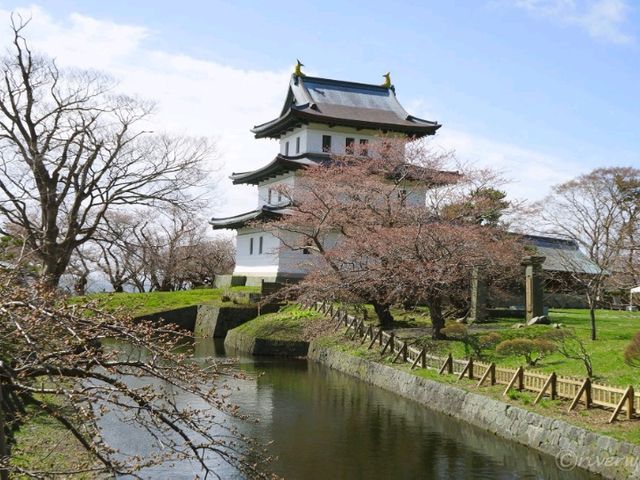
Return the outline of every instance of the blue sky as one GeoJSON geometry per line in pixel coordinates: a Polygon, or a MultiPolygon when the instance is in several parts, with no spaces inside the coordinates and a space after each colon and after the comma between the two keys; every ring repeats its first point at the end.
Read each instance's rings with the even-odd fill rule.
{"type": "MultiPolygon", "coordinates": [[[[442,145],[483,164],[495,164],[517,180],[513,191],[534,199],[545,193],[549,185],[600,165],[640,165],[640,91],[640,0],[488,0],[377,2],[304,2],[136,1],[50,0],[38,3],[0,2],[3,13],[29,5],[48,20],[33,25],[44,49],[52,48],[52,55],[65,57],[68,63],[105,69],[120,77],[141,75],[139,82],[130,86],[146,94],[143,82],[145,68],[158,74],[159,64],[149,65],[149,52],[165,55],[170,66],[182,59],[199,65],[207,78],[191,78],[191,96],[181,95],[183,103],[167,105],[164,112],[193,101],[213,90],[227,89],[225,96],[234,98],[236,103],[211,100],[209,115],[224,116],[229,109],[240,108],[245,115],[228,114],[232,127],[211,121],[210,132],[220,138],[222,159],[226,165],[222,172],[255,168],[269,161],[276,148],[271,144],[253,140],[247,129],[275,116],[286,91],[286,78],[296,58],[303,59],[308,73],[376,84],[389,69],[400,100],[411,113],[442,122],[442,145]],[[87,49],[105,31],[101,53],[113,43],[116,53],[107,61],[88,50],[71,57],[63,44],[65,31],[71,31],[80,42],[88,35],[87,49]],[[229,84],[229,77],[251,78],[243,89],[229,84]],[[263,88],[264,103],[252,110],[250,104],[263,88]]],[[[221,210],[236,211],[250,203],[248,190],[227,195],[233,201],[221,210]]],[[[195,115],[185,111],[183,124],[167,122],[168,128],[201,131],[188,123],[195,115]]],[[[186,70],[184,66],[164,73],[174,81],[186,70]]],[[[223,179],[221,190],[231,189],[223,179]]],[[[165,96],[160,92],[161,111],[165,96]]]]}

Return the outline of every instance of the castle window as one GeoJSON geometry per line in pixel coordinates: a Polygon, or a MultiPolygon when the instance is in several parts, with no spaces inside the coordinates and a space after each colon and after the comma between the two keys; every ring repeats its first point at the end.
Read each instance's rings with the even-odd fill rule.
{"type": "Polygon", "coordinates": [[[287,142],[289,141],[285,142],[285,155],[289,156],[289,142],[287,142]]]}
{"type": "Polygon", "coordinates": [[[347,137],[346,139],[345,146],[345,150],[347,154],[353,154],[354,152],[355,140],[356,139],[347,137]]]}
{"type": "Polygon", "coordinates": [[[268,198],[267,203],[270,205],[272,202],[272,190],[270,187],[268,190],[268,198]]]}
{"type": "Polygon", "coordinates": [[[296,140],[296,154],[299,154],[300,152],[300,137],[297,137],[296,140]]]}
{"type": "Polygon", "coordinates": [[[262,254],[263,252],[263,238],[261,235],[259,238],[259,254],[262,254]]]}
{"type": "Polygon", "coordinates": [[[368,156],[368,140],[366,139],[360,139],[360,155],[367,156],[368,156]]]}
{"type": "Polygon", "coordinates": [[[282,194],[279,190],[278,192],[278,203],[281,203],[282,201],[282,194]]]}
{"type": "Polygon", "coordinates": [[[327,153],[331,151],[331,136],[329,135],[323,135],[322,138],[322,151],[327,153]]]}
{"type": "Polygon", "coordinates": [[[253,255],[254,245],[254,240],[251,236],[249,244],[249,254],[252,255],[253,255]]]}

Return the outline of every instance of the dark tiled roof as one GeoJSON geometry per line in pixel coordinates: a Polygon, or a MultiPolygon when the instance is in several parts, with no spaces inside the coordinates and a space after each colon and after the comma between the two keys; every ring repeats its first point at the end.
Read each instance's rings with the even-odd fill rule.
{"type": "Polygon", "coordinates": [[[308,153],[296,156],[287,156],[278,154],[273,161],[263,167],[253,171],[233,173],[230,177],[234,184],[249,184],[256,185],[263,181],[267,180],[281,174],[296,170],[311,165],[328,161],[330,158],[330,154],[323,154],[308,153]]]}
{"type": "Polygon", "coordinates": [[[269,137],[278,138],[282,132],[292,128],[299,124],[312,121],[326,124],[398,132],[417,137],[434,134],[441,125],[436,122],[421,119],[408,114],[396,99],[395,88],[314,77],[299,77],[293,74],[284,106],[279,117],[271,121],[254,127],[252,131],[257,138],[269,137]]]}
{"type": "Polygon", "coordinates": [[[546,257],[542,266],[543,270],[551,271],[581,273],[595,275],[601,272],[600,268],[585,255],[574,241],[570,240],[552,237],[532,235],[521,235],[524,244],[535,248],[537,254],[546,257]]]}
{"type": "Polygon", "coordinates": [[[209,222],[212,225],[213,229],[237,229],[242,227],[255,220],[262,220],[275,219],[286,213],[286,207],[276,207],[264,205],[262,207],[256,210],[230,217],[218,218],[211,218],[209,222]]]}

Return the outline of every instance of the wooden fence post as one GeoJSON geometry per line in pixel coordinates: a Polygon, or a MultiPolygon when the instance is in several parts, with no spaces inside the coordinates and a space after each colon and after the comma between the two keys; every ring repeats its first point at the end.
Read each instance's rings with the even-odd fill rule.
{"type": "Polygon", "coordinates": [[[535,406],[538,402],[543,396],[546,391],[550,386],[551,390],[551,398],[554,399],[556,394],[556,375],[554,371],[545,382],[542,388],[536,397],[533,403],[535,406]]]}
{"type": "Polygon", "coordinates": [[[591,380],[588,378],[586,378],[578,391],[577,395],[573,400],[568,410],[569,411],[574,409],[578,403],[583,393],[585,394],[585,399],[586,409],[590,408],[591,404],[591,380]]]}
{"type": "Polygon", "coordinates": [[[360,343],[362,345],[367,340],[367,336],[371,337],[373,335],[372,331],[372,327],[370,324],[364,334],[360,343]]]}
{"type": "Polygon", "coordinates": [[[425,361],[423,360],[424,358],[425,352],[425,348],[424,346],[412,364],[411,369],[413,370],[416,366],[419,361],[422,360],[422,368],[426,368],[424,366],[425,361]]]}
{"type": "Polygon", "coordinates": [[[380,341],[382,341],[382,330],[383,329],[379,328],[376,333],[373,337],[370,344],[369,343],[368,349],[371,349],[375,343],[378,338],[379,337],[380,337],[380,341]]]}
{"type": "Polygon", "coordinates": [[[395,333],[391,332],[388,340],[384,346],[381,352],[381,355],[384,355],[390,344],[391,346],[391,351],[393,354],[394,348],[393,350],[394,334],[395,333]]]}
{"type": "Polygon", "coordinates": [[[404,341],[402,346],[398,351],[392,362],[393,363],[395,363],[400,356],[401,354],[403,357],[404,362],[406,362],[407,354],[407,345],[404,341]]]}
{"type": "Polygon", "coordinates": [[[465,375],[466,373],[470,379],[473,379],[473,357],[469,358],[469,359],[467,363],[458,377],[458,380],[462,379],[465,375]]]}
{"type": "Polygon", "coordinates": [[[479,388],[484,383],[487,378],[490,378],[490,384],[493,385],[495,384],[495,363],[491,363],[486,371],[479,381],[477,385],[479,388]]]}
{"type": "Polygon", "coordinates": [[[351,336],[351,340],[354,340],[359,333],[359,331],[363,322],[363,320],[359,320],[361,321],[356,321],[355,324],[353,335],[351,336]]]}
{"type": "Polygon", "coordinates": [[[522,366],[519,366],[503,393],[504,396],[506,396],[508,392],[514,385],[517,380],[518,384],[518,390],[522,390],[524,383],[524,370],[522,366]]]}
{"type": "Polygon", "coordinates": [[[355,317],[349,322],[347,322],[346,327],[345,335],[347,335],[349,334],[349,330],[353,327],[357,320],[355,317]]]}
{"type": "Polygon", "coordinates": [[[633,386],[629,386],[624,393],[620,401],[616,407],[613,413],[608,422],[609,423],[613,423],[622,409],[626,401],[627,404],[627,418],[632,419],[634,411],[634,399],[635,399],[633,386]]]}
{"type": "Polygon", "coordinates": [[[449,353],[445,361],[441,367],[439,371],[439,374],[443,374],[446,368],[448,374],[452,374],[453,372],[453,358],[451,353],[449,353]]]}

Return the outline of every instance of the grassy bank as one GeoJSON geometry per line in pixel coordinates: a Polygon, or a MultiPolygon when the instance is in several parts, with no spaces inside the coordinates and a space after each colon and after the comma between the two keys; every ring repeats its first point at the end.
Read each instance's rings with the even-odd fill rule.
{"type": "Polygon", "coordinates": [[[262,315],[234,329],[237,332],[255,338],[261,338],[273,340],[296,341],[313,339],[321,332],[325,331],[327,324],[326,320],[323,315],[311,310],[302,309],[295,305],[289,305],[282,309],[278,312],[262,315]]]}
{"type": "MultiPolygon", "coordinates": [[[[45,414],[38,415],[28,415],[27,420],[15,434],[16,443],[12,448],[12,463],[17,466],[32,471],[59,472],[74,472],[90,469],[96,465],[95,461],[82,446],[77,439],[56,420],[45,414]]],[[[72,478],[80,480],[96,479],[96,473],[63,474],[58,478],[72,478]]],[[[16,476],[16,478],[28,478],[25,476],[16,476]]]]}
{"type": "Polygon", "coordinates": [[[200,289],[166,292],[124,293],[105,293],[91,294],[84,297],[75,297],[73,301],[84,299],[97,302],[99,306],[110,311],[121,311],[129,315],[136,316],[146,315],[163,311],[201,304],[218,304],[222,306],[231,306],[238,303],[247,303],[247,294],[260,292],[260,287],[231,287],[223,289],[200,289]]]}
{"type": "MultiPolygon", "coordinates": [[[[624,387],[630,384],[640,388],[640,369],[628,366],[624,361],[624,351],[634,335],[640,330],[640,312],[597,310],[596,315],[597,341],[590,340],[590,328],[589,311],[585,309],[552,309],[549,315],[552,323],[559,323],[562,331],[574,333],[584,344],[591,356],[594,372],[594,380],[624,387]]],[[[427,308],[420,307],[413,310],[406,311],[398,308],[392,310],[395,321],[395,333],[410,345],[426,346],[431,353],[446,356],[449,352],[456,358],[467,358],[474,353],[460,340],[444,340],[435,342],[431,340],[431,325],[427,308]]],[[[557,330],[548,325],[537,325],[521,328],[515,328],[517,324],[521,324],[525,319],[507,318],[496,318],[484,323],[467,326],[469,336],[477,340],[482,336],[492,332],[499,335],[500,341],[518,338],[538,339],[553,336],[557,330]]],[[[580,360],[566,358],[556,352],[544,356],[537,364],[535,369],[545,373],[555,372],[560,375],[580,377],[586,376],[586,369],[580,360]]],[[[482,360],[507,367],[525,366],[523,356],[506,356],[497,354],[495,344],[482,350],[482,360]]],[[[364,308],[369,323],[376,324],[375,315],[371,306],[357,307],[348,307],[349,312],[362,318],[364,308]]]]}
{"type": "MultiPolygon", "coordinates": [[[[590,340],[589,310],[551,310],[550,315],[551,321],[562,325],[560,330],[571,331],[583,342],[591,357],[594,371],[594,380],[621,386],[633,384],[636,388],[640,386],[640,369],[628,366],[624,361],[624,350],[636,332],[640,331],[640,313],[634,312],[599,310],[597,314],[597,341],[590,340]]],[[[492,331],[498,333],[502,340],[517,338],[544,338],[553,334],[553,327],[546,325],[538,325],[522,328],[512,328],[522,319],[499,319],[494,322],[469,327],[469,333],[478,337],[492,331]]],[[[560,375],[582,377],[586,376],[586,371],[581,361],[564,357],[558,353],[552,353],[545,356],[537,364],[535,369],[547,373],[555,372],[560,375]]],[[[502,356],[497,354],[494,346],[483,350],[483,360],[493,362],[502,366],[515,367],[523,364],[524,360],[522,356],[502,356]]],[[[443,341],[436,347],[443,353],[451,352],[456,358],[468,357],[469,353],[461,341],[443,341]]],[[[425,338],[418,336],[415,341],[425,338]]]]}

